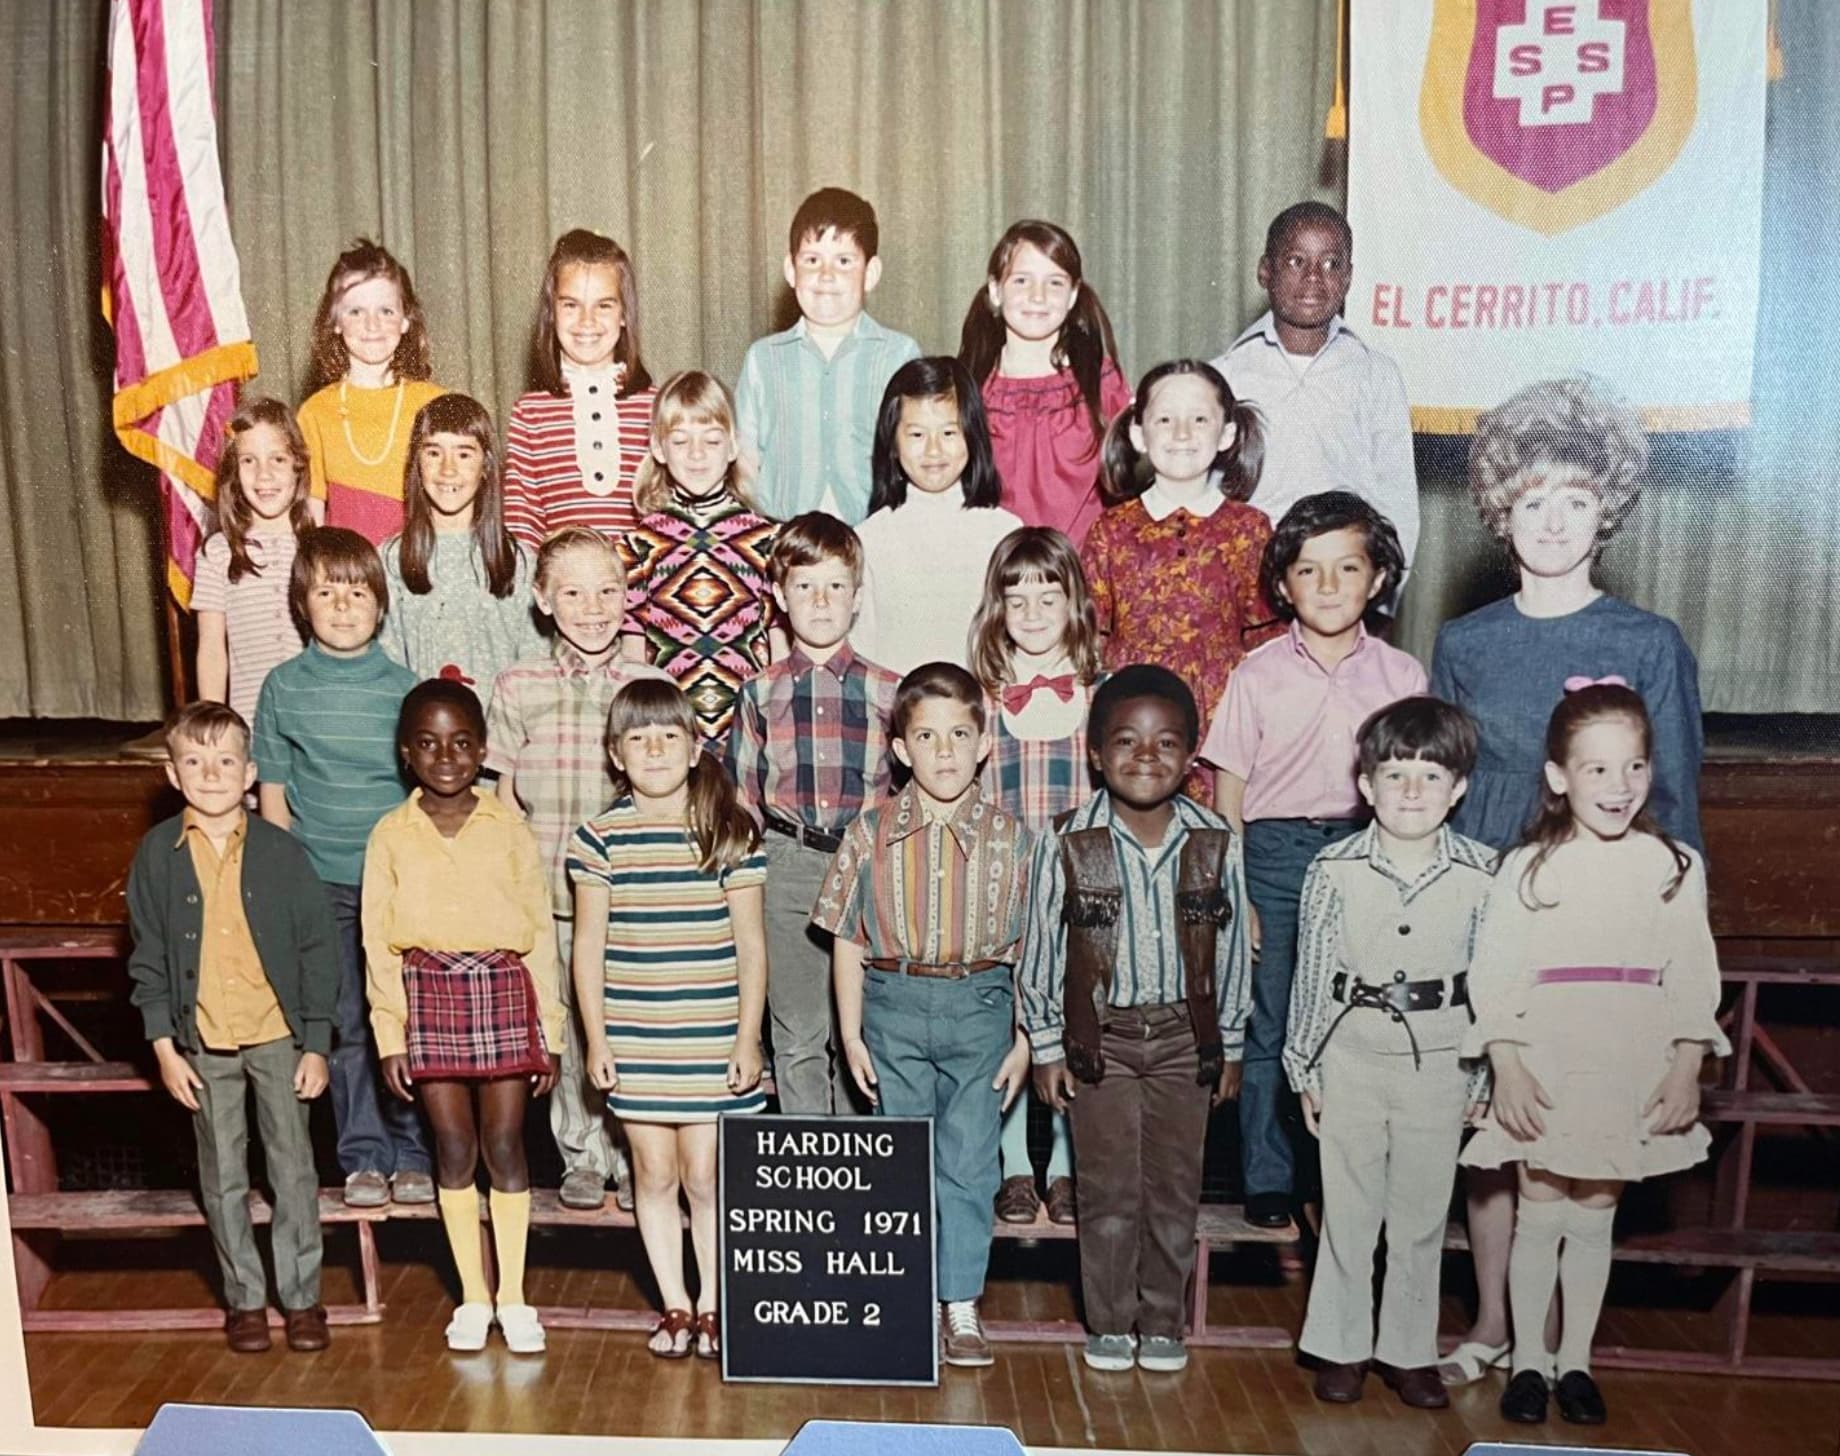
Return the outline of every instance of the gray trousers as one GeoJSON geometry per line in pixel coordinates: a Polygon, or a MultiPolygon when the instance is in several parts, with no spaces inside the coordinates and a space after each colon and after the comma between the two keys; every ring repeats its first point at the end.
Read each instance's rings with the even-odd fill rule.
{"type": "Polygon", "coordinates": [[[1339,1364],[1375,1359],[1403,1369],[1436,1364],[1441,1257],[1466,1105],[1468,1079],[1454,1049],[1427,1050],[1417,1070],[1410,1055],[1364,1051],[1351,1036],[1332,1039],[1322,1059],[1323,1111],[1319,1123],[1324,1215],[1320,1246],[1299,1346],[1304,1353],[1339,1364]],[[1372,1290],[1375,1254],[1383,1224],[1386,1232],[1387,1256],[1376,1338],[1372,1290]]]}
{"type": "Polygon", "coordinates": [[[237,1311],[266,1307],[267,1284],[246,1202],[249,1191],[247,1097],[253,1090],[257,1124],[273,1195],[272,1241],[278,1296],[284,1310],[307,1309],[319,1303],[322,1238],[318,1212],[318,1180],[309,1133],[309,1104],[296,1098],[292,1085],[300,1054],[288,1037],[232,1052],[202,1051],[185,1055],[202,1080],[194,1119],[203,1209],[219,1261],[227,1306],[237,1311]]]}
{"type": "Polygon", "coordinates": [[[606,1096],[586,1081],[584,1033],[578,1013],[572,974],[573,918],[555,919],[560,962],[558,993],[565,1012],[565,1033],[555,1086],[550,1096],[548,1112],[551,1130],[561,1157],[565,1177],[583,1168],[595,1172],[605,1182],[610,1175],[624,1176],[625,1156],[614,1135],[611,1116],[606,1109],[606,1096]]]}
{"type": "Polygon", "coordinates": [[[773,1072],[782,1113],[811,1116],[856,1112],[845,1059],[839,1053],[832,988],[831,937],[811,926],[810,919],[831,859],[828,853],[805,846],[770,829],[763,834],[768,871],[765,894],[765,924],[769,961],[768,1000],[773,1049],[773,1072]]]}

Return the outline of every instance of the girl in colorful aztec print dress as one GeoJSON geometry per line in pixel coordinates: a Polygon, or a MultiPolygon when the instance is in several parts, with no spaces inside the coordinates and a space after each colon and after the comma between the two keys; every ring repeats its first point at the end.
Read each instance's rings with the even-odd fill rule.
{"type": "Polygon", "coordinates": [[[762,1026],[766,997],[765,862],[756,831],[717,755],[705,749],[700,721],[685,696],[671,683],[639,680],[622,689],[611,706],[607,738],[619,798],[576,831],[567,860],[575,898],[574,983],[586,1044],[587,1075],[625,1127],[631,1145],[638,1227],[665,1306],[648,1348],[661,1359],[719,1356],[716,1158],[718,1116],[762,1110],[762,1026]],[[694,1305],[685,1280],[679,1191],[687,1198],[699,1285],[694,1305]]]}
{"type": "Polygon", "coordinates": [[[1003,492],[1002,504],[1028,524],[1058,528],[1079,546],[1105,504],[1100,488],[1102,447],[1107,425],[1130,400],[1108,317],[1095,291],[1084,281],[1081,254],[1071,235],[1050,221],[1022,220],[1007,228],[990,255],[985,284],[972,301],[963,322],[959,357],[981,389],[1003,492]]]}
{"type": "Polygon", "coordinates": [[[217,461],[215,497],[218,525],[199,553],[191,604],[197,619],[196,681],[200,698],[226,703],[253,723],[259,690],[270,669],[300,653],[304,640],[288,602],[291,569],[300,535],[311,527],[309,456],[293,413],[277,400],[256,397],[243,403],[228,425],[229,441],[217,461]]]}
{"type": "MultiPolygon", "coordinates": [[[[1272,529],[1264,513],[1247,504],[1263,459],[1263,429],[1257,409],[1235,397],[1212,366],[1192,359],[1158,365],[1142,379],[1131,407],[1114,419],[1105,447],[1107,494],[1114,503],[1093,527],[1081,549],[1081,563],[1095,604],[1106,664],[1113,668],[1141,661],[1175,670],[1189,686],[1204,716],[1199,729],[1205,741],[1210,710],[1221,701],[1230,674],[1249,650],[1283,630],[1260,584],[1261,559],[1272,529]]],[[[1192,773],[1187,792],[1204,804],[1212,801],[1206,773],[1192,773]]]]}
{"type": "Polygon", "coordinates": [[[649,662],[672,676],[690,700],[704,738],[717,745],[725,743],[739,686],[768,664],[771,591],[767,562],[775,527],[753,511],[745,494],[745,469],[738,459],[732,398],[717,378],[700,371],[684,371],[667,380],[655,397],[651,426],[651,453],[639,471],[634,498],[642,520],[625,542],[631,563],[623,650],[630,661],[649,662]]]}
{"type": "Polygon", "coordinates": [[[496,434],[486,408],[465,395],[444,394],[416,413],[404,486],[408,506],[404,530],[380,548],[391,604],[378,637],[386,653],[422,678],[448,678],[474,687],[487,700],[498,672],[543,646],[533,613],[533,558],[505,529],[496,434]]]}
{"type": "Polygon", "coordinates": [[[651,408],[655,389],[640,356],[637,286],[634,264],[617,242],[585,229],[572,229],[557,240],[548,263],[536,313],[530,364],[530,389],[515,402],[506,429],[505,518],[512,535],[534,552],[552,532],[567,526],[587,526],[617,541],[639,522],[632,498],[637,471],[648,451],[651,408]]]}
{"type": "Polygon", "coordinates": [[[1696,851],[1676,841],[1649,815],[1653,732],[1644,699],[1618,678],[1571,678],[1547,728],[1541,793],[1536,815],[1495,875],[1468,975],[1473,1022],[1462,1055],[1488,1057],[1493,1075],[1492,1104],[1459,1161],[1470,1167],[1518,1169],[1518,1208],[1507,1282],[1513,1325],[1512,1375],[1499,1404],[1506,1420],[1543,1422],[1550,1390],[1568,1423],[1601,1424],[1605,1405],[1589,1372],[1591,1345],[1611,1266],[1613,1218],[1624,1183],[1682,1170],[1705,1160],[1711,1136],[1698,1121],[1701,1062],[1730,1052],[1716,1021],[1721,981],[1708,916],[1704,866],[1696,851]],[[1555,1362],[1543,1336],[1556,1285],[1564,1311],[1555,1362]]]}
{"type": "Polygon", "coordinates": [[[361,237],[339,256],[329,274],[311,327],[308,395],[297,415],[308,448],[316,521],[355,529],[375,546],[404,526],[403,490],[410,426],[421,408],[446,391],[431,382],[430,352],[424,317],[406,268],[383,247],[361,237]]]}
{"type": "Polygon", "coordinates": [[[461,683],[437,679],[414,686],[403,701],[398,726],[398,753],[418,787],[406,802],[379,819],[369,838],[364,867],[362,918],[370,1008],[385,1084],[398,1099],[420,1099],[434,1131],[440,1214],[460,1276],[463,1297],[444,1333],[451,1350],[481,1350],[495,1322],[513,1353],[541,1353],[546,1335],[522,1288],[531,1203],[523,1131],[529,1098],[550,1093],[563,1032],[549,889],[535,839],[515,810],[475,783],[486,756],[485,717],[477,696],[461,683]],[[489,1291],[483,1268],[476,1169],[482,1157],[487,1170],[498,1289],[489,1291]]]}
{"type": "MultiPolygon", "coordinates": [[[[1092,692],[1102,676],[1096,616],[1077,554],[1068,538],[1052,528],[1032,526],[1013,531],[999,543],[986,571],[983,599],[970,630],[971,668],[991,698],[991,750],[980,778],[981,791],[1038,835],[1049,833],[1056,817],[1085,803],[1095,790],[1086,747],[1085,723],[1092,692]]],[[[1027,1098],[1020,1098],[1004,1117],[1000,1146],[1002,1178],[996,1202],[996,1217],[1011,1223],[1029,1223],[1041,1207],[1029,1154],[1027,1098]]],[[[1070,1134],[1065,1113],[1048,1112],[1052,1142],[1045,1176],[1048,1218],[1069,1226],[1076,1220],[1070,1134]]]]}

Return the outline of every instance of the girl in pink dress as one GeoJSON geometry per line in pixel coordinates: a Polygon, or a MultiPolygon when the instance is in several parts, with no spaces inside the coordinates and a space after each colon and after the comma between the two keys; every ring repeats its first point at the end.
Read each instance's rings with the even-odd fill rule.
{"type": "Polygon", "coordinates": [[[960,358],[980,387],[1006,506],[1027,524],[1057,528],[1079,546],[1104,505],[1098,490],[1104,430],[1131,399],[1119,366],[1111,325],[1097,294],[1084,282],[1080,252],[1067,231],[1047,221],[1023,220],[1007,229],[990,256],[987,283],[972,301],[962,327],[960,358]]]}

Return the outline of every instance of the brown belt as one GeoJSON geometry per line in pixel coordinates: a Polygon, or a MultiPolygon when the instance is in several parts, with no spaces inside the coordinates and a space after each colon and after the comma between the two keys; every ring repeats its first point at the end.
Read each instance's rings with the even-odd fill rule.
{"type": "Polygon", "coordinates": [[[864,965],[874,970],[925,978],[944,979],[963,979],[973,974],[1006,967],[1010,963],[993,959],[979,959],[967,962],[943,963],[927,963],[891,957],[865,958],[864,965]]]}

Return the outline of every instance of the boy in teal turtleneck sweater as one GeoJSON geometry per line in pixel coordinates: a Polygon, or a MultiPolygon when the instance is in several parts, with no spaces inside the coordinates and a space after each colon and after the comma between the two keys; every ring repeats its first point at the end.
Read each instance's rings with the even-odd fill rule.
{"type": "Polygon", "coordinates": [[[354,531],[327,527],[309,532],[302,540],[290,576],[289,605],[312,639],[305,650],[266,678],[258,703],[253,736],[261,816],[298,837],[327,889],[339,930],[342,964],[330,1068],[332,1099],[347,1203],[357,1206],[434,1202],[428,1143],[412,1106],[381,1095],[377,1062],[370,1038],[360,931],[360,897],[365,845],[372,826],[406,796],[395,744],[400,703],[418,679],[386,656],[374,638],[389,602],[382,565],[375,549],[354,531]]]}

